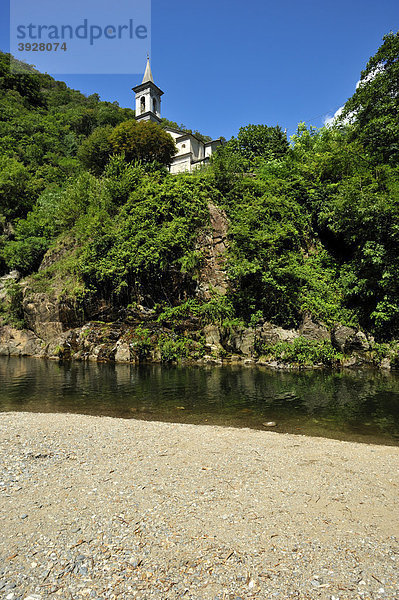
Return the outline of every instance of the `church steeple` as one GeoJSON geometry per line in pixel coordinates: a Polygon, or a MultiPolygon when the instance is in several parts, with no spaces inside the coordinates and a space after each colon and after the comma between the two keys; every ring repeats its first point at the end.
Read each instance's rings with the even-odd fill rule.
{"type": "Polygon", "coordinates": [[[131,89],[135,92],[136,104],[136,121],[145,121],[149,120],[157,123],[161,123],[161,98],[163,92],[154,82],[151,70],[149,57],[147,54],[147,63],[143,79],[141,84],[131,89]]]}
{"type": "Polygon", "coordinates": [[[146,83],[150,82],[154,83],[154,82],[151,70],[149,55],[147,55],[147,62],[145,72],[143,78],[142,83],[146,83]]]}

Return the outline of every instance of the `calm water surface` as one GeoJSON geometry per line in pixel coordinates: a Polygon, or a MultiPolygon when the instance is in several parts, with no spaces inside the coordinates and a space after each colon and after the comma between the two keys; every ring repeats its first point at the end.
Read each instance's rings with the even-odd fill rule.
{"type": "Polygon", "coordinates": [[[399,445],[399,375],[370,371],[362,372],[324,372],[276,373],[263,368],[234,366],[212,367],[169,367],[154,365],[139,366],[86,363],[60,363],[37,359],[0,357],[0,411],[65,412],[165,421],[223,425],[264,429],[263,422],[276,421],[275,431],[394,445],[399,445]]]}

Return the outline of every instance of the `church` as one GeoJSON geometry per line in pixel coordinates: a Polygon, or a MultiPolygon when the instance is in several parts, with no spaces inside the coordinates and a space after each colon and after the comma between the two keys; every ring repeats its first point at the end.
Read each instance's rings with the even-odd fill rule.
{"type": "MultiPolygon", "coordinates": [[[[177,148],[177,152],[170,166],[170,173],[191,172],[200,166],[208,163],[212,154],[215,150],[222,143],[221,138],[207,142],[204,142],[192,134],[187,133],[177,129],[167,126],[164,128],[173,138],[177,148]]],[[[148,57],[145,71],[142,83],[132,89],[135,94],[135,108],[137,121],[150,121],[161,124],[161,97],[164,93],[154,82],[148,57]]]]}

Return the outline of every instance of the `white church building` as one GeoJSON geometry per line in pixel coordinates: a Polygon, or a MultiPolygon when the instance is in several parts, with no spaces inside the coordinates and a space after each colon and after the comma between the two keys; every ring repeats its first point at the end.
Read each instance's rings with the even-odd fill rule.
{"type": "MultiPolygon", "coordinates": [[[[222,143],[221,138],[207,142],[204,142],[196,136],[168,126],[163,128],[173,137],[177,148],[177,152],[170,166],[170,173],[176,173],[188,171],[191,172],[196,168],[209,162],[210,157],[215,150],[222,143]]],[[[161,97],[164,93],[154,82],[151,70],[149,58],[148,59],[142,83],[133,88],[136,102],[135,107],[137,121],[150,121],[161,124],[161,97]]]]}

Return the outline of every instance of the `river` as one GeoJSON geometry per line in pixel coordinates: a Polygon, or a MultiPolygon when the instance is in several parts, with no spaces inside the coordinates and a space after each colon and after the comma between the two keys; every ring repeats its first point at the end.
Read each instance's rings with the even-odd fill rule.
{"type": "Polygon", "coordinates": [[[120,365],[76,362],[62,363],[38,359],[1,357],[0,362],[0,411],[65,412],[150,420],[244,427],[378,444],[399,445],[399,374],[376,371],[350,372],[311,371],[295,372],[274,372],[265,368],[238,366],[198,366],[120,365]],[[267,422],[276,422],[274,427],[264,426],[267,422]]]}

